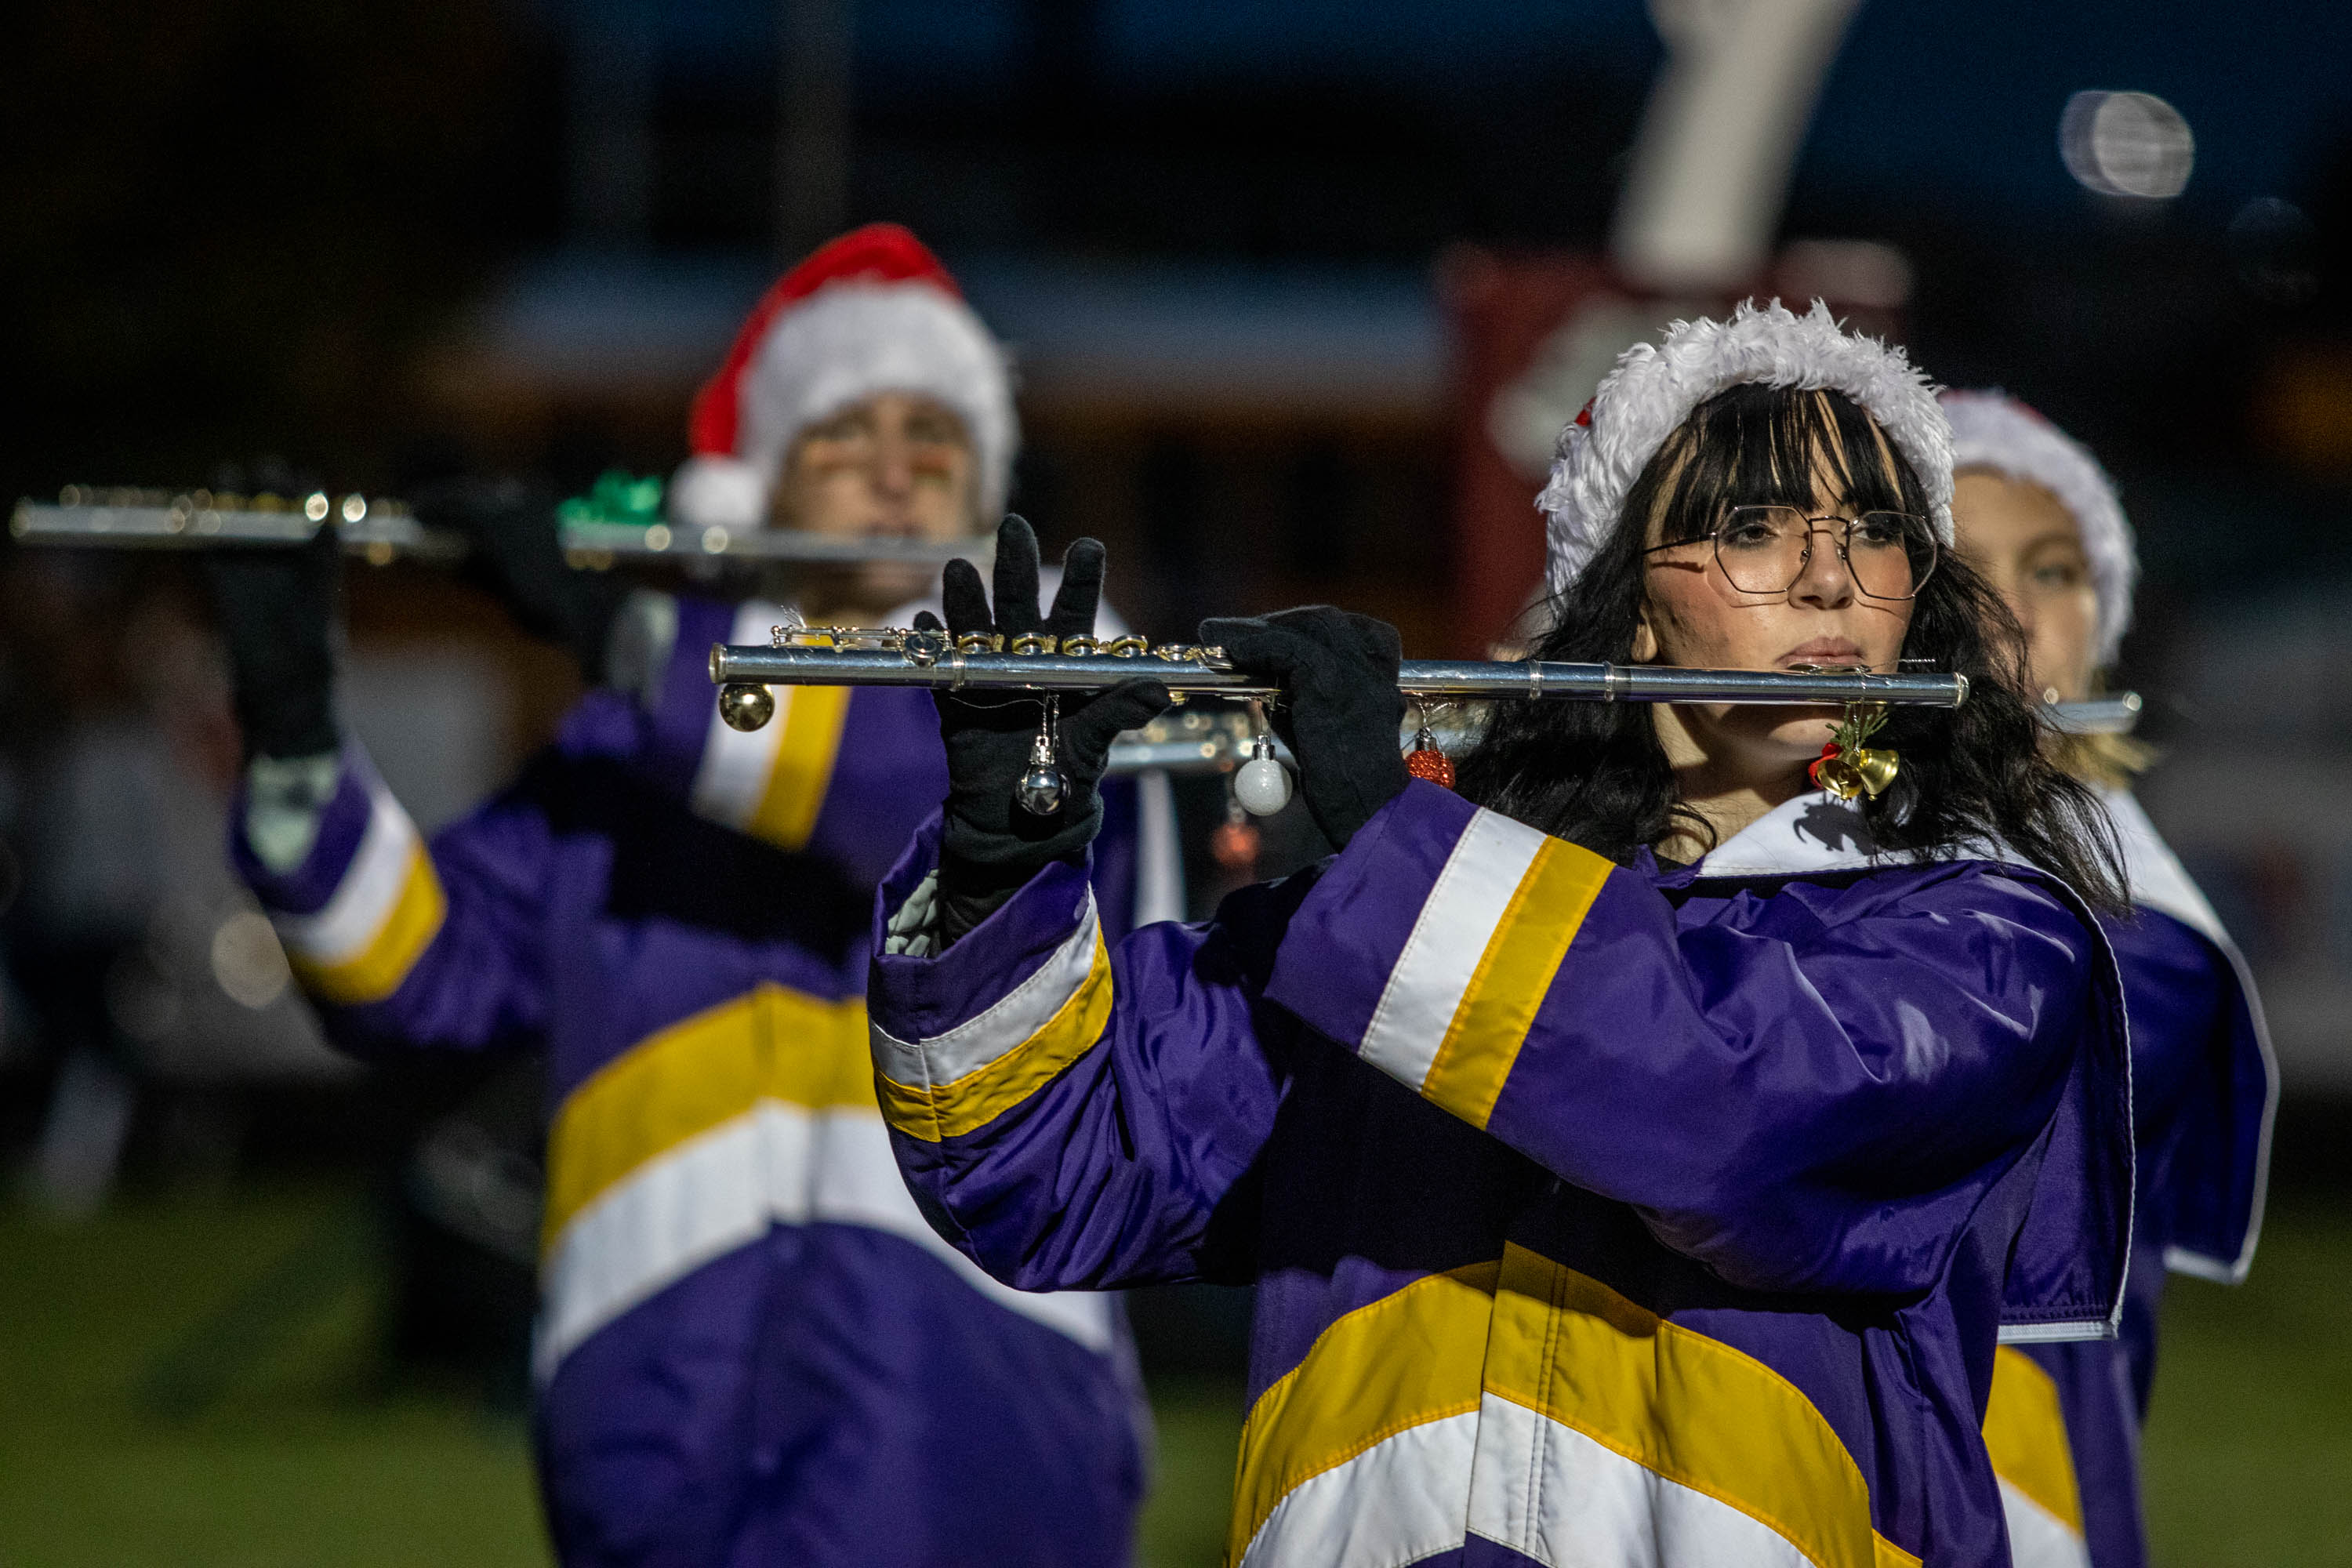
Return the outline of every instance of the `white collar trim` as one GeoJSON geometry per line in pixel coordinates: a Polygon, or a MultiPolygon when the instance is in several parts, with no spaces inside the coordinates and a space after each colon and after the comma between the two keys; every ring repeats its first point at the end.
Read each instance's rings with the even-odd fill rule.
{"type": "MultiPolygon", "coordinates": [[[[1922,863],[1929,858],[1920,850],[1878,850],[1861,812],[1822,790],[1800,795],[1761,816],[1705,857],[1696,868],[1699,879],[1717,879],[1801,876],[1922,863]]],[[[2008,861],[2017,858],[2006,851],[1985,846],[1965,858],[2008,861]]]]}

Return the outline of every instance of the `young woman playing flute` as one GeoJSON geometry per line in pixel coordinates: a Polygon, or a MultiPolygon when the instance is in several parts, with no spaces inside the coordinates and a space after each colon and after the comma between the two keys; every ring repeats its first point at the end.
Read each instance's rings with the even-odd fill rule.
{"type": "MultiPolygon", "coordinates": [[[[1257,1286],[1254,1351],[1229,1555],[1246,1563],[1822,1564],[2005,1563],[2002,1505],[1979,1432],[1998,1341],[2110,1333],[2129,1241],[2130,1101],[2118,981],[2093,911],[2118,897],[2095,802],[2046,761],[2005,613],[1972,571],[1949,557],[1950,434],[1927,386],[1898,353],[1775,305],[1689,324],[1627,354],[1565,438],[1546,501],[1557,612],[1539,657],[1755,668],[1932,661],[1975,682],[1957,713],[1896,715],[1874,737],[1847,728],[1825,792],[1808,774],[1845,715],[1814,709],[1504,705],[1450,789],[1409,775],[1397,750],[1396,633],[1324,607],[1202,627],[1241,668],[1278,679],[1307,803],[1339,854],[1307,873],[1237,893],[1205,924],[1150,926],[1109,947],[1084,876],[1089,788],[1112,733],[1156,710],[1163,694],[1140,680],[1062,709],[1063,819],[1024,821],[1012,805],[1035,712],[942,699],[950,793],[880,891],[870,993],[877,1083],[902,1169],[934,1226],[999,1279],[1033,1289],[1207,1279],[1257,1286]]],[[[968,565],[948,571],[951,630],[1084,629],[1100,547],[1076,552],[1050,619],[1036,610],[1034,559],[1001,544],[992,604],[968,565]]]]}

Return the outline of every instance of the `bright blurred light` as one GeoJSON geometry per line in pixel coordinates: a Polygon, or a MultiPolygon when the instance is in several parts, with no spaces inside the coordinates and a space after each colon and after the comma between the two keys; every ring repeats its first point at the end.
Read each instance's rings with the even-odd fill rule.
{"type": "Polygon", "coordinates": [[[285,991],[291,976],[288,963],[271,923],[257,911],[245,910],[232,915],[214,931],[210,954],[212,972],[222,991],[242,1005],[257,1011],[273,1004],[285,991]]]}
{"type": "Polygon", "coordinates": [[[2063,110],[2060,130],[2061,153],[2068,171],[2085,187],[2105,195],[2163,199],[2179,195],[2189,180],[2195,155],[2194,138],[2185,119],[2166,100],[2143,92],[2084,90],[2073,94],[2063,110]]]}

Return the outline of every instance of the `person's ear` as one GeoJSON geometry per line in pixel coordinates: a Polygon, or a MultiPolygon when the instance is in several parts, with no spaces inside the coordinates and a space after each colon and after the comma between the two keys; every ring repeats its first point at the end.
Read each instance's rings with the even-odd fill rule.
{"type": "Polygon", "coordinates": [[[1651,621],[1651,609],[1646,601],[1641,607],[1629,655],[1631,661],[1639,664],[1655,663],[1659,656],[1660,643],[1651,621]]]}

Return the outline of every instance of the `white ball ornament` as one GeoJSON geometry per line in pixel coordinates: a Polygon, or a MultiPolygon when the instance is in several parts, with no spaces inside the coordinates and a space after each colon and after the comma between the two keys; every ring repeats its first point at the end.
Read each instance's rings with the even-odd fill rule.
{"type": "Polygon", "coordinates": [[[1235,796],[1245,811],[1256,816],[1270,816],[1281,811],[1291,800],[1292,785],[1290,776],[1280,762],[1269,755],[1260,755],[1243,764],[1235,775],[1234,788],[1235,796]]]}

